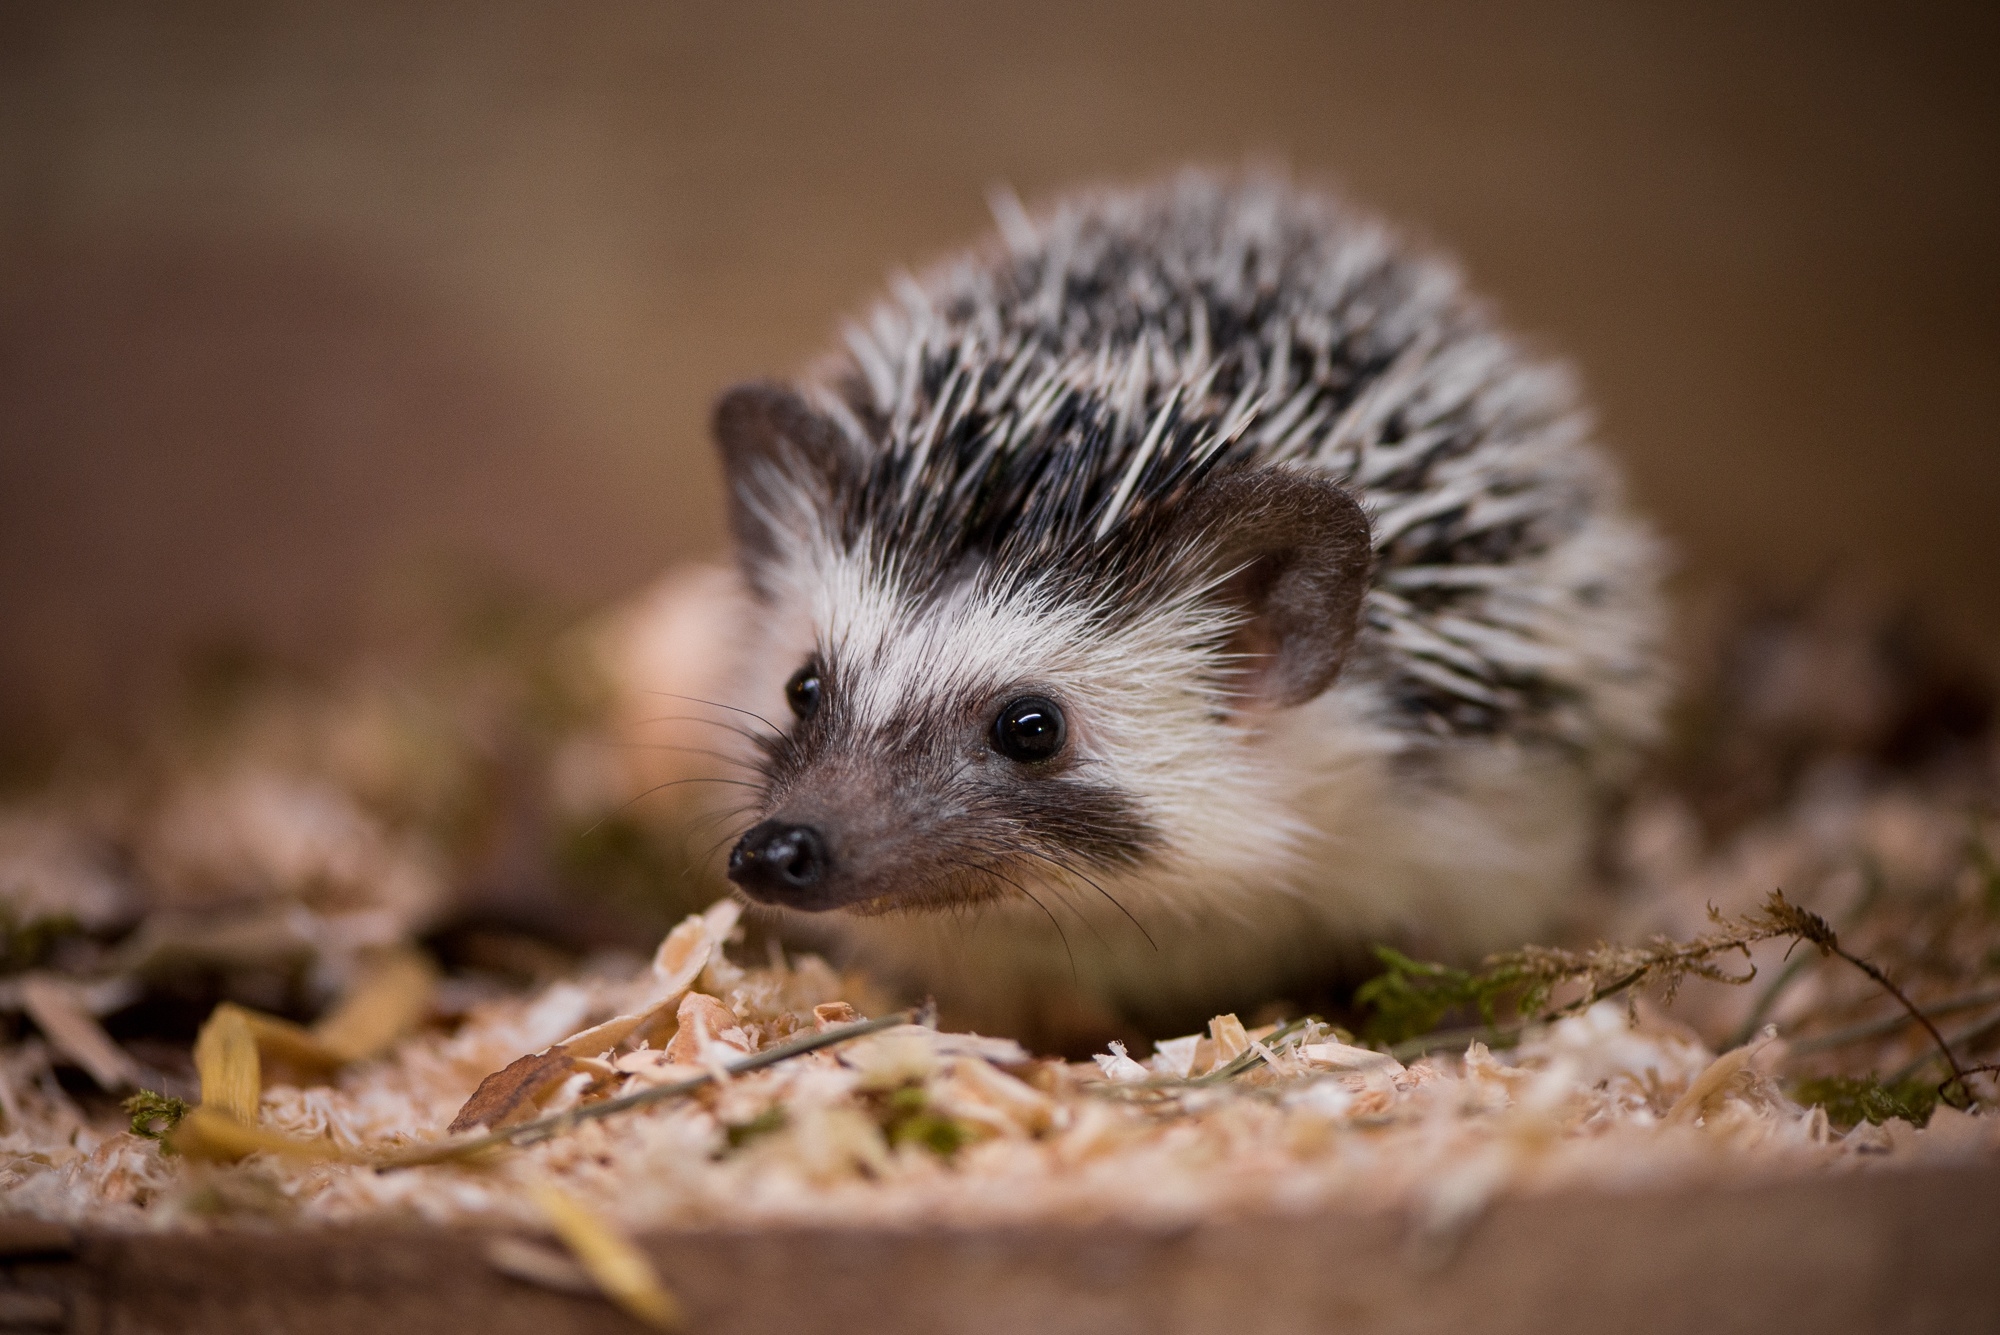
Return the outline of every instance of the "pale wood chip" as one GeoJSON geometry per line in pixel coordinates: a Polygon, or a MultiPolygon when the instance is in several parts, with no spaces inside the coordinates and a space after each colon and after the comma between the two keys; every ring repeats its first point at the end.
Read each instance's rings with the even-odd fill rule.
{"type": "Polygon", "coordinates": [[[855,1073],[862,1088],[879,1091],[893,1090],[907,1084],[926,1080],[940,1068],[944,1057],[933,1042],[934,1032],[918,1026],[901,1026],[847,1045],[840,1053],[840,1063],[855,1073]]]}
{"type": "Polygon", "coordinates": [[[932,1084],[928,1091],[932,1104],[944,1113],[1004,1134],[1037,1135],[1049,1129],[1054,1121],[1055,1103],[1047,1095],[976,1057],[955,1057],[943,1077],[932,1084]]]}
{"type": "Polygon", "coordinates": [[[328,1051],[344,1062],[365,1060],[387,1051],[395,1042],[414,1030],[428,1014],[437,989],[437,971],[427,955],[413,949],[399,949],[375,958],[335,1008],[312,1027],[311,1033],[328,1051]]]}
{"type": "Polygon", "coordinates": [[[327,1139],[301,1140],[264,1127],[248,1123],[206,1104],[189,1111],[162,1139],[173,1151],[190,1159],[231,1162],[255,1153],[267,1153],[304,1162],[367,1163],[367,1156],[346,1149],[327,1139]]]}
{"type": "Polygon", "coordinates": [[[676,1063],[699,1064],[705,1049],[712,1043],[724,1045],[742,1053],[754,1051],[755,1045],[744,1031],[738,1018],[730,1008],[718,999],[703,993],[690,992],[680,1002],[677,1013],[678,1028],[665,1050],[668,1060],[676,1063]]]}
{"type": "Polygon", "coordinates": [[[43,974],[29,974],[18,982],[22,1007],[52,1045],[84,1070],[102,1088],[108,1091],[138,1088],[145,1080],[143,1068],[99,1026],[76,989],[66,981],[43,974]]]}
{"type": "Polygon", "coordinates": [[[1694,1079],[1687,1090],[1670,1108],[1665,1120],[1670,1123],[1693,1122],[1711,1114],[1718,1108],[1731,1089],[1740,1084],[1755,1057],[1774,1038],[1775,1030],[1768,1029],[1764,1035],[1750,1043],[1721,1054],[1694,1079]]]}
{"type": "Polygon", "coordinates": [[[1149,1079],[1149,1070],[1130,1057],[1122,1041],[1111,1040],[1108,1053],[1096,1055],[1093,1059],[1106,1079],[1115,1083],[1136,1083],[1149,1079]]]}
{"type": "Polygon", "coordinates": [[[1203,1041],[1201,1035],[1187,1035],[1178,1038],[1156,1041],[1150,1065],[1156,1073],[1178,1078],[1191,1076],[1199,1044],[1203,1041]]]}
{"type": "Polygon", "coordinates": [[[655,955],[652,969],[663,998],[669,1000],[688,989],[734,930],[743,908],[736,900],[725,898],[702,913],[691,915],[672,930],[662,942],[655,955]]]}
{"type": "Polygon", "coordinates": [[[668,933],[657,950],[651,967],[657,986],[667,994],[678,994],[691,985],[706,963],[712,944],[705,920],[698,913],[685,919],[668,933]]]}
{"type": "Polygon", "coordinates": [[[709,1073],[706,1066],[673,1062],[664,1051],[648,1049],[620,1055],[613,1064],[620,1074],[636,1077],[644,1084],[664,1084],[677,1083],[709,1073]]]}
{"type": "Polygon", "coordinates": [[[633,1316],[658,1330],[683,1329],[686,1319],[680,1303],[663,1284],[650,1260],[623,1233],[571,1196],[543,1180],[529,1183],[528,1192],[561,1241],[567,1246],[604,1295],[633,1316]]]}
{"type": "Polygon", "coordinates": [[[1337,1042],[1325,1042],[1300,1046],[1297,1050],[1297,1056],[1310,1066],[1322,1069],[1341,1071],[1353,1071],[1379,1068],[1398,1073],[1405,1068],[1392,1055],[1337,1042]]]}
{"type": "Polygon", "coordinates": [[[1015,1040],[968,1033],[944,1031],[916,1024],[906,1024],[880,1031],[878,1037],[892,1038],[911,1037],[922,1040],[939,1056],[975,1056],[999,1066],[1024,1065],[1032,1060],[1031,1054],[1015,1040]]]}
{"type": "Polygon", "coordinates": [[[686,993],[683,989],[641,1011],[615,1016],[564,1039],[555,1049],[576,1057],[591,1057],[604,1055],[623,1045],[655,1039],[664,1031],[670,1035],[675,1025],[676,1007],[686,993]]]}
{"type": "Polygon", "coordinates": [[[200,1082],[202,1105],[228,1115],[249,1126],[258,1121],[261,1092],[261,1065],[257,1043],[246,1011],[230,1002],[218,1005],[199,1031],[193,1053],[200,1082]]]}
{"type": "MultiPolygon", "coordinates": [[[[669,932],[654,955],[652,1001],[636,1012],[618,1015],[575,1034],[558,1044],[559,1050],[575,1057],[601,1056],[624,1044],[650,1038],[666,1030],[684,996],[719,952],[739,919],[742,905],[726,898],[702,913],[690,915],[669,932]]],[[[728,1027],[737,1027],[733,1017],[728,1027]]]]}
{"type": "Polygon", "coordinates": [[[702,918],[717,949],[723,946],[734,932],[743,912],[743,905],[738,900],[724,896],[702,912],[702,918]]]}
{"type": "Polygon", "coordinates": [[[503,1236],[490,1239],[485,1250],[486,1260],[496,1270],[512,1278],[557,1292],[595,1296],[600,1293],[597,1284],[569,1253],[520,1238],[503,1236]]]}
{"type": "Polygon", "coordinates": [[[839,1025],[854,1023],[861,1018],[852,1005],[845,1001],[833,1001],[814,1006],[812,1011],[816,1032],[822,1032],[839,1025]]]}
{"type": "Polygon", "coordinates": [[[609,1052],[630,1037],[652,1016],[652,1010],[616,1016],[564,1039],[552,1049],[576,1057],[595,1057],[609,1052]]]}
{"type": "Polygon", "coordinates": [[[1239,1018],[1233,1013],[1214,1016],[1209,1023],[1209,1036],[1214,1048],[1213,1065],[1218,1067],[1227,1063],[1249,1049],[1250,1038],[1239,1018]]]}

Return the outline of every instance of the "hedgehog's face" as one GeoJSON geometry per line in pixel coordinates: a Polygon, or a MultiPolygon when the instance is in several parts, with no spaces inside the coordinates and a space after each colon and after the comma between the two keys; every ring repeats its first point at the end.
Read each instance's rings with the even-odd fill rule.
{"type": "Polygon", "coordinates": [[[875,912],[1104,891],[1199,848],[1239,865],[1270,860],[1273,823],[1252,740],[1284,709],[1319,694],[1340,669],[1368,571],[1366,524],[1351,501],[1327,483],[1293,474],[1240,474],[1213,483],[1109,557],[1103,570],[1043,572],[969,555],[927,575],[872,534],[837,534],[839,460],[810,459],[795,438],[811,429],[797,400],[763,389],[726,402],[719,427],[734,485],[739,543],[755,593],[755,665],[743,697],[775,731],[761,740],[763,785],[757,820],[731,851],[728,875],[749,898],[794,909],[875,912]]]}
{"type": "Polygon", "coordinates": [[[898,627],[872,644],[852,624],[815,628],[819,644],[787,681],[785,731],[763,744],[767,814],[742,837],[729,857],[729,876],[759,902],[809,910],[941,907],[1022,894],[1054,873],[1077,877],[1140,864],[1166,842],[1143,798],[1106,763],[1100,702],[1075,674],[976,662],[978,632],[948,611],[898,627]]]}

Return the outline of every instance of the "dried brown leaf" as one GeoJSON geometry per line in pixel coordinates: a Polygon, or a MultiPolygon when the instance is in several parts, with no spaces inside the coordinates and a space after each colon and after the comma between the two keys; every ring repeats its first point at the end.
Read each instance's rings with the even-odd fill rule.
{"type": "Polygon", "coordinates": [[[485,1077],[446,1130],[452,1135],[484,1127],[498,1129],[531,1117],[539,1103],[579,1069],[577,1059],[561,1051],[553,1050],[521,1057],[499,1071],[485,1077]]]}

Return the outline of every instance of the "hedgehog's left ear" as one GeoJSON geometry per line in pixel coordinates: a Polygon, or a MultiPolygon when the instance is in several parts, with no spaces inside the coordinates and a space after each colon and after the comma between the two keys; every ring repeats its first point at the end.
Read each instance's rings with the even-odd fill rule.
{"type": "Polygon", "coordinates": [[[1204,575],[1215,580],[1216,593],[1244,616],[1229,646],[1241,670],[1232,685],[1246,705],[1276,707],[1298,705],[1317,697],[1333,683],[1349,657],[1374,564],[1369,522],[1356,499],[1332,481],[1310,472],[1271,467],[1230,472],[1201,484],[1168,522],[1204,575]]]}
{"type": "Polygon", "coordinates": [[[846,455],[846,446],[838,427],[788,386],[761,381],[731,388],[718,400],[713,417],[713,434],[719,451],[729,495],[731,527],[745,571],[756,585],[756,571],[780,551],[784,524],[791,518],[786,492],[801,493],[814,509],[825,508],[846,455]]]}

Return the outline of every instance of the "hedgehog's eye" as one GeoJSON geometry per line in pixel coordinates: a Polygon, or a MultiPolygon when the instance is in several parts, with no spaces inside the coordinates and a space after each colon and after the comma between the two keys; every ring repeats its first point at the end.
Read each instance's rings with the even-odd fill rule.
{"type": "Polygon", "coordinates": [[[822,693],[820,670],[816,662],[809,662],[791,677],[785,688],[786,698],[795,715],[802,720],[812,715],[819,705],[822,693]]]}
{"type": "Polygon", "coordinates": [[[1062,747],[1065,735],[1065,721],[1061,710],[1052,700],[1038,696],[1022,696],[1008,703],[999,712],[994,723],[991,742],[996,751],[1009,759],[1024,763],[1044,761],[1055,755],[1062,747]]]}

